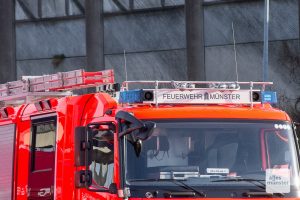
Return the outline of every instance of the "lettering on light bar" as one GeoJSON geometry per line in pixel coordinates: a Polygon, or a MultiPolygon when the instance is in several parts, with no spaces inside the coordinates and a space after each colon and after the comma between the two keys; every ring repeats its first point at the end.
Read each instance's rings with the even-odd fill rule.
{"type": "Polygon", "coordinates": [[[227,91],[205,90],[193,90],[189,91],[169,90],[158,90],[156,94],[157,102],[160,103],[164,104],[168,103],[183,104],[250,104],[251,102],[251,94],[249,90],[227,91]]]}
{"type": "MultiPolygon", "coordinates": [[[[156,91],[154,90],[143,90],[139,89],[141,90],[136,90],[124,91],[120,93],[119,103],[147,103],[170,104],[244,104],[259,103],[260,98],[254,99],[250,90],[228,90],[224,91],[216,90],[187,90],[165,89],[160,89],[156,91]],[[250,100],[253,98],[253,101],[250,100]]],[[[258,95],[261,94],[257,91],[252,91],[258,95]]]]}

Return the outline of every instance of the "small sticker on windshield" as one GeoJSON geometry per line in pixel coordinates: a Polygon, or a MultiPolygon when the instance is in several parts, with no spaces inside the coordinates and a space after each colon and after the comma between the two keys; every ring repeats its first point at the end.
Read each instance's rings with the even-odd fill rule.
{"type": "Polygon", "coordinates": [[[266,169],[266,192],[269,193],[289,193],[290,191],[290,170],[288,169],[266,169]]]}
{"type": "Polygon", "coordinates": [[[206,169],[207,173],[214,174],[229,174],[229,169],[227,168],[208,168],[206,169]]]}

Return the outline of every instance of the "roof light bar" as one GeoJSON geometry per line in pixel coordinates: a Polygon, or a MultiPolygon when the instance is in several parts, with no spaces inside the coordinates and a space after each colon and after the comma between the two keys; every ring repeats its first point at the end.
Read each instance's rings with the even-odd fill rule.
{"type": "MultiPolygon", "coordinates": [[[[264,103],[270,103],[267,93],[262,97],[262,93],[265,89],[266,86],[274,84],[271,82],[230,82],[208,81],[124,81],[121,90],[120,103],[149,103],[158,105],[159,104],[248,104],[250,105],[264,103]],[[143,89],[146,85],[151,87],[139,91],[134,100],[132,96],[133,94],[129,88],[132,84],[136,88],[139,83],[143,89]],[[145,91],[152,91],[151,95],[151,100],[145,100],[145,91]]],[[[276,95],[271,95],[272,102],[276,102],[276,95]]]]}
{"type": "Polygon", "coordinates": [[[276,93],[270,92],[262,92],[258,90],[213,90],[207,89],[193,90],[171,89],[161,89],[153,90],[146,89],[148,90],[139,89],[141,90],[134,90],[124,91],[120,92],[119,103],[138,104],[148,103],[153,104],[249,104],[272,103],[276,103],[276,93]]]}

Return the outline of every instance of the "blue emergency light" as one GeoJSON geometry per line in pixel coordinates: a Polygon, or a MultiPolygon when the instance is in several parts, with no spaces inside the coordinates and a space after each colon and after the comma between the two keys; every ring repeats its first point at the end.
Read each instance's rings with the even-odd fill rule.
{"type": "Polygon", "coordinates": [[[134,90],[124,91],[120,92],[119,103],[142,103],[143,101],[143,90],[139,89],[134,90]]]}
{"type": "Polygon", "coordinates": [[[153,100],[154,95],[152,90],[149,90],[137,89],[135,90],[129,90],[120,92],[119,104],[120,103],[127,103],[131,104],[135,103],[152,102],[153,100]]]}
{"type": "Polygon", "coordinates": [[[262,97],[262,103],[266,103],[275,104],[277,103],[277,93],[275,92],[269,91],[265,91],[261,93],[262,97]]]}

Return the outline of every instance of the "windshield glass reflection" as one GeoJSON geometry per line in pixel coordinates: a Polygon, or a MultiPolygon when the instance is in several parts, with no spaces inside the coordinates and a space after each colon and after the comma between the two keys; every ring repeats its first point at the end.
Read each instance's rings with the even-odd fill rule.
{"type": "Polygon", "coordinates": [[[137,157],[131,144],[127,142],[125,147],[126,161],[126,184],[132,187],[137,186],[141,186],[149,187],[149,183],[154,182],[155,188],[170,186],[171,188],[180,187],[173,182],[183,182],[195,188],[199,187],[203,190],[206,187],[212,187],[220,189],[228,187],[235,189],[251,189],[255,188],[256,191],[265,192],[278,193],[293,194],[292,190],[298,190],[298,169],[294,137],[291,125],[284,122],[184,122],[157,122],[156,127],[151,137],[144,141],[141,154],[137,157]],[[280,187],[275,189],[270,186],[271,182],[266,182],[280,174],[289,179],[288,185],[280,187]]]}

